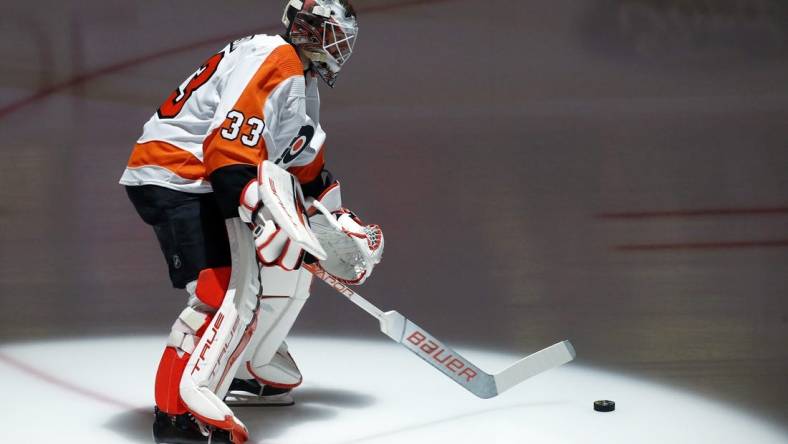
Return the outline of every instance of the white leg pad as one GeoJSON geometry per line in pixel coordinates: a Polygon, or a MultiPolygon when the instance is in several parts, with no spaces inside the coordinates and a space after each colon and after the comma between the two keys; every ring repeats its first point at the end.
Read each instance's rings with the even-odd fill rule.
{"type": "Polygon", "coordinates": [[[298,387],[303,379],[301,375],[301,371],[293,358],[287,350],[287,343],[283,342],[272,358],[267,364],[257,365],[250,363],[246,364],[253,368],[255,378],[263,384],[279,388],[293,388],[298,387]]]}
{"type": "Polygon", "coordinates": [[[258,325],[252,342],[248,348],[244,365],[235,376],[242,379],[256,379],[263,384],[281,388],[292,388],[298,386],[302,379],[300,371],[292,358],[284,341],[309,296],[312,275],[305,270],[285,271],[277,267],[264,267],[261,273],[263,289],[258,325]]]}
{"type": "Polygon", "coordinates": [[[180,393],[182,399],[188,408],[197,418],[222,428],[228,429],[239,427],[245,429],[222,400],[232,380],[232,376],[243,362],[242,356],[252,337],[257,324],[259,285],[258,275],[259,271],[251,232],[239,218],[226,220],[232,258],[232,273],[228,289],[222,304],[194,350],[187,365],[180,383],[180,393]]]}
{"type": "Polygon", "coordinates": [[[196,332],[209,320],[209,314],[203,313],[196,310],[188,305],[182,312],[176,320],[172,327],[168,340],[167,345],[175,348],[181,357],[185,353],[193,353],[197,343],[196,332]]]}

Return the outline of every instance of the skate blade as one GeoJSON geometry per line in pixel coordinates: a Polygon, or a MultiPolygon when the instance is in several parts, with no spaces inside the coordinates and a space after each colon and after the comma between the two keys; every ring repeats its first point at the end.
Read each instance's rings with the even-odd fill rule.
{"type": "Polygon", "coordinates": [[[233,406],[266,407],[276,407],[291,406],[295,404],[293,397],[288,393],[279,395],[265,396],[261,396],[236,392],[232,392],[227,394],[224,400],[225,404],[229,406],[233,406]]]}

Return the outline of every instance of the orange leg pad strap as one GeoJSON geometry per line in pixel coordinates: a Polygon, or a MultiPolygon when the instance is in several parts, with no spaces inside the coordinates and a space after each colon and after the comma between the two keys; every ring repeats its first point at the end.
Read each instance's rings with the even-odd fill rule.
{"type": "Polygon", "coordinates": [[[198,299],[215,310],[220,307],[228,288],[231,274],[231,267],[221,267],[219,268],[211,268],[202,270],[199,275],[197,283],[197,287],[195,292],[198,299]]]}
{"type": "Polygon", "coordinates": [[[168,340],[168,344],[162,356],[156,376],[155,387],[155,396],[156,404],[160,411],[172,415],[185,414],[187,410],[180,396],[179,386],[184,370],[197,343],[212,319],[212,315],[205,313],[198,312],[190,307],[186,307],[174,324],[168,340]]]}
{"type": "Polygon", "coordinates": [[[155,388],[155,399],[157,407],[162,411],[171,415],[185,414],[187,410],[180,397],[179,390],[179,382],[190,357],[189,353],[179,357],[175,348],[171,347],[167,347],[164,352],[159,365],[156,377],[155,388]]]}

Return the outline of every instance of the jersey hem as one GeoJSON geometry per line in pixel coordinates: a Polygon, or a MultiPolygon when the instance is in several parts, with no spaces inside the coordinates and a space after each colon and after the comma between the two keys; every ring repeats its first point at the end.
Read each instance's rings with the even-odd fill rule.
{"type": "Polygon", "coordinates": [[[121,179],[118,183],[124,186],[138,186],[153,185],[162,187],[176,191],[198,194],[207,194],[213,192],[213,188],[209,185],[202,184],[197,186],[193,185],[180,185],[158,180],[129,180],[121,179]]]}

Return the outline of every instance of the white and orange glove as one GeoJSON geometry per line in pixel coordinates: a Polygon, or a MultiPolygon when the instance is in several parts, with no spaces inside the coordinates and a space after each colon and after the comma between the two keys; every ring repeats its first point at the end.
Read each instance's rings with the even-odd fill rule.
{"type": "Polygon", "coordinates": [[[259,194],[259,182],[254,178],[245,187],[241,194],[239,213],[241,219],[250,226],[253,231],[253,235],[258,258],[261,263],[266,266],[278,266],[286,270],[295,270],[300,264],[304,255],[304,250],[291,240],[286,232],[276,224],[269,211],[263,206],[259,194]]]}
{"type": "Polygon", "coordinates": [[[339,182],[335,182],[321,194],[319,198],[311,202],[312,207],[310,221],[311,228],[327,255],[327,259],[319,261],[319,265],[327,272],[346,284],[355,285],[360,285],[371,275],[374,268],[382,259],[384,240],[381,228],[377,225],[366,225],[353,213],[342,206],[339,182]]]}

